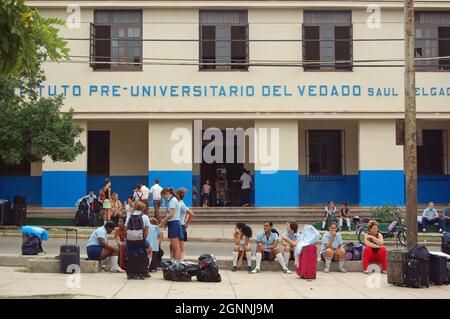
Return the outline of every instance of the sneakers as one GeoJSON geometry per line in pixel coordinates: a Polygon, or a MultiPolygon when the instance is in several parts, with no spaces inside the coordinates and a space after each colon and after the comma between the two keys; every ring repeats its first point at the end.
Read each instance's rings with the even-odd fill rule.
{"type": "Polygon", "coordinates": [[[339,267],[339,272],[344,273],[348,272],[342,267],[339,267]]]}
{"type": "Polygon", "coordinates": [[[237,267],[235,266],[233,266],[231,270],[232,272],[236,272],[237,271],[237,267]]]}
{"type": "Polygon", "coordinates": [[[326,267],[323,272],[325,273],[329,273],[330,272],[330,268],[326,267]]]}
{"type": "Polygon", "coordinates": [[[259,273],[261,272],[260,268],[256,268],[250,272],[252,273],[250,274],[254,274],[259,273]]]}
{"type": "Polygon", "coordinates": [[[292,274],[292,273],[289,269],[285,268],[287,269],[283,269],[283,272],[286,274],[292,274]]]}

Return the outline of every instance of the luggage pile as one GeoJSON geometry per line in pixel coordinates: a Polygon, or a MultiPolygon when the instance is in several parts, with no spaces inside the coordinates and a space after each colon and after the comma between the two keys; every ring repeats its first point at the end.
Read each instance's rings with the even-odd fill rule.
{"type": "Polygon", "coordinates": [[[87,198],[83,198],[78,205],[75,215],[75,226],[84,226],[95,227],[99,226],[99,220],[100,212],[102,208],[102,204],[96,199],[91,203],[89,203],[87,198]]]}
{"type": "Polygon", "coordinates": [[[208,254],[202,254],[198,260],[198,264],[191,262],[180,262],[164,261],[160,264],[163,271],[163,276],[165,280],[178,281],[191,281],[193,276],[196,276],[197,281],[204,282],[221,282],[221,277],[219,273],[219,268],[216,262],[216,258],[212,255],[208,254]]]}
{"type": "Polygon", "coordinates": [[[316,279],[317,257],[317,245],[309,245],[304,247],[303,246],[297,265],[296,273],[303,279],[316,279]]]}
{"type": "Polygon", "coordinates": [[[362,257],[363,245],[361,244],[347,243],[349,244],[344,245],[344,249],[346,252],[346,261],[358,261],[362,259],[362,257]]]}
{"type": "Polygon", "coordinates": [[[21,233],[23,234],[22,247],[22,255],[37,255],[44,252],[42,245],[42,241],[48,240],[48,233],[46,229],[40,227],[32,226],[23,226],[21,229],[21,233]]]}

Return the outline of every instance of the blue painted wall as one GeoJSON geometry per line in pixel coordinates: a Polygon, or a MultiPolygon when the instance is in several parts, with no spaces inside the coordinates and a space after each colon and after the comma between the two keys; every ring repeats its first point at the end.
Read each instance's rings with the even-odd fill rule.
{"type": "Polygon", "coordinates": [[[284,170],[276,171],[270,174],[265,173],[268,171],[262,171],[256,170],[254,177],[255,193],[254,198],[256,207],[299,207],[299,184],[298,180],[299,178],[297,170],[284,170]]]}
{"type": "Polygon", "coordinates": [[[450,202],[450,175],[444,175],[440,176],[418,176],[418,202],[422,204],[427,203],[431,201],[438,204],[446,204],[450,202]]]}
{"type": "Polygon", "coordinates": [[[41,176],[0,176],[0,199],[7,199],[12,202],[14,195],[24,195],[29,205],[41,205],[41,198],[42,190],[41,186],[42,180],[41,176]]]}
{"type": "Polygon", "coordinates": [[[342,203],[347,202],[351,204],[359,204],[359,175],[328,176],[312,176],[299,175],[299,199],[300,205],[317,204],[321,204],[325,205],[329,201],[333,201],[337,203],[342,203]]]}
{"type": "MultiPolygon", "coordinates": [[[[128,196],[133,194],[136,184],[137,184],[143,181],[147,182],[148,176],[109,176],[110,179],[111,179],[112,191],[118,193],[119,197],[122,202],[125,201],[128,196]]],[[[88,176],[87,186],[86,193],[92,190],[98,196],[100,188],[104,187],[104,180],[109,177],[107,176],[88,176]]]]}
{"type": "Polygon", "coordinates": [[[394,205],[398,205],[403,206],[405,203],[405,199],[404,174],[402,170],[366,170],[364,171],[360,171],[359,177],[360,203],[361,206],[371,206],[394,205]]]}
{"type": "Polygon", "coordinates": [[[42,174],[42,207],[68,208],[72,208],[77,200],[86,194],[87,184],[87,171],[44,171],[42,174]]]}
{"type": "Polygon", "coordinates": [[[175,190],[181,187],[187,188],[187,193],[184,201],[187,206],[192,206],[192,184],[193,178],[192,171],[149,171],[148,180],[152,182],[155,178],[159,178],[161,187],[173,187],[175,190]]]}

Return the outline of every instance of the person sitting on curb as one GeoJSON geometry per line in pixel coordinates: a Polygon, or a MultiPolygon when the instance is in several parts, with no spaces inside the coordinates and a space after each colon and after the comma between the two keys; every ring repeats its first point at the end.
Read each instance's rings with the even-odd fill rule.
{"type": "Polygon", "coordinates": [[[450,225],[450,204],[449,202],[447,206],[442,212],[441,217],[444,221],[443,223],[444,227],[444,231],[446,231],[447,225],[450,225]]]}
{"type": "Polygon", "coordinates": [[[430,202],[427,208],[423,210],[422,219],[422,223],[423,231],[425,234],[427,225],[433,225],[437,223],[439,227],[439,232],[442,233],[444,228],[445,228],[445,219],[441,218],[437,211],[434,207],[434,203],[430,202]]]}
{"type": "Polygon", "coordinates": [[[322,244],[320,253],[321,259],[325,261],[325,265],[324,272],[329,273],[330,271],[331,261],[334,260],[339,262],[339,271],[345,273],[344,264],[346,252],[342,247],[342,238],[341,234],[337,232],[337,227],[336,223],[331,223],[329,226],[329,230],[323,234],[322,240],[322,244]]]}
{"type": "Polygon", "coordinates": [[[376,263],[381,265],[381,273],[385,274],[387,267],[387,253],[382,234],[378,230],[378,221],[370,220],[367,226],[368,232],[364,235],[365,246],[363,252],[363,272],[368,274],[368,266],[372,263],[376,263]]]}
{"type": "Polygon", "coordinates": [[[339,230],[341,230],[343,226],[343,222],[345,219],[346,223],[347,229],[349,231],[351,231],[351,230],[350,211],[348,207],[348,203],[344,203],[342,207],[339,211],[339,220],[338,218],[339,226],[339,230]]]}
{"type": "Polygon", "coordinates": [[[89,239],[87,243],[87,255],[90,260],[95,260],[102,261],[111,256],[111,272],[121,272],[118,265],[118,260],[119,250],[117,247],[113,247],[108,244],[108,234],[110,234],[114,231],[115,227],[114,222],[108,221],[102,226],[98,228],[91,234],[89,239]]]}
{"type": "Polygon", "coordinates": [[[250,239],[252,236],[252,229],[247,225],[243,223],[237,223],[235,227],[234,238],[233,263],[231,271],[235,272],[240,268],[245,253],[247,261],[247,266],[248,272],[251,272],[251,266],[252,260],[251,262],[252,255],[250,243],[250,239]]]}
{"type": "Polygon", "coordinates": [[[330,201],[324,210],[324,216],[322,222],[322,230],[325,230],[327,224],[334,223],[336,222],[336,217],[337,209],[335,206],[333,201],[330,201]]]}
{"type": "MultiPolygon", "coordinates": [[[[298,231],[298,224],[294,222],[288,222],[286,225],[286,231],[283,233],[282,240],[284,255],[283,253],[285,264],[288,265],[289,261],[294,254],[295,249],[301,236],[301,235],[298,231]]],[[[294,257],[294,265],[297,265],[297,261],[294,257]]]]}
{"type": "Polygon", "coordinates": [[[251,273],[253,274],[258,273],[261,271],[260,267],[262,259],[268,260],[273,261],[275,257],[282,267],[284,273],[291,274],[291,271],[287,267],[285,263],[282,255],[279,251],[278,246],[278,235],[272,232],[270,222],[266,222],[264,225],[264,232],[260,234],[257,238],[256,263],[256,267],[251,273]]]}

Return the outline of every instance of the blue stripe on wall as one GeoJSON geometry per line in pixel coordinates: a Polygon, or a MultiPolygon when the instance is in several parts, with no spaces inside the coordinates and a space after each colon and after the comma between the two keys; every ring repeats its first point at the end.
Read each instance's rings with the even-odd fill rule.
{"type": "Polygon", "coordinates": [[[184,201],[187,206],[192,206],[192,186],[193,178],[192,171],[149,171],[149,180],[152,185],[155,178],[159,178],[161,187],[173,187],[175,190],[181,187],[187,188],[187,193],[184,201]]]}
{"type": "Polygon", "coordinates": [[[317,204],[321,204],[325,205],[328,201],[333,201],[339,203],[347,202],[351,204],[359,204],[359,175],[327,176],[318,176],[308,175],[310,176],[300,175],[299,178],[299,189],[300,197],[299,199],[300,205],[317,204]]]}
{"type": "Polygon", "coordinates": [[[12,202],[14,195],[21,195],[25,196],[28,204],[35,205],[41,205],[41,196],[42,192],[41,185],[42,180],[41,176],[0,176],[0,199],[6,199],[12,202]]]}
{"type": "Polygon", "coordinates": [[[77,200],[86,194],[87,182],[87,171],[44,171],[42,174],[42,207],[72,208],[77,200]]]}
{"type": "Polygon", "coordinates": [[[255,207],[299,207],[299,178],[297,170],[264,171],[257,170],[254,175],[255,191],[255,207]]]}
{"type": "Polygon", "coordinates": [[[450,175],[440,175],[436,176],[418,176],[418,202],[422,204],[427,203],[431,201],[438,204],[446,204],[450,202],[450,175]]]}
{"type": "Polygon", "coordinates": [[[91,190],[98,196],[100,188],[102,188],[105,184],[105,179],[109,177],[111,180],[111,186],[112,192],[118,193],[119,198],[122,202],[126,200],[128,196],[133,195],[134,190],[136,185],[144,181],[148,183],[148,176],[142,175],[144,176],[87,176],[87,185],[86,194],[91,190]]]}
{"type": "Polygon", "coordinates": [[[360,205],[365,206],[400,205],[403,206],[405,203],[405,199],[404,174],[402,170],[365,170],[359,172],[360,205]]]}

